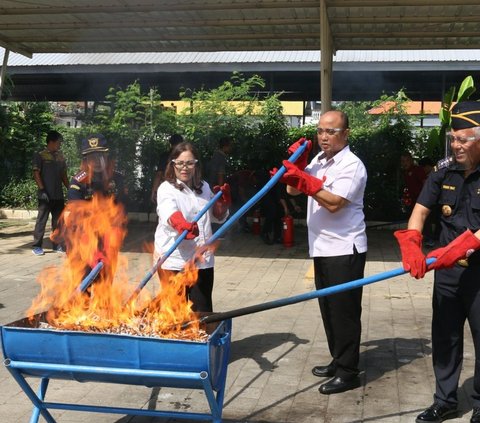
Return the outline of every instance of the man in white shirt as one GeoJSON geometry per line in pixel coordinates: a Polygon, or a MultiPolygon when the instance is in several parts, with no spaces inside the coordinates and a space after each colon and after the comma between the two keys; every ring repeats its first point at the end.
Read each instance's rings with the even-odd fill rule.
{"type": "MultiPolygon", "coordinates": [[[[307,166],[308,148],[295,164],[284,161],[287,171],[282,177],[281,181],[287,184],[287,192],[292,195],[297,195],[303,192],[308,196],[307,217],[309,244],[309,253],[314,261],[315,284],[317,289],[321,289],[358,279],[363,278],[366,259],[367,244],[363,208],[363,199],[367,178],[366,169],[360,159],[351,152],[348,143],[349,127],[347,115],[340,111],[328,111],[321,116],[317,130],[318,143],[321,150],[307,166]]],[[[362,287],[318,299],[332,361],[328,365],[316,366],[311,370],[315,376],[331,378],[319,387],[320,392],[327,395],[342,392],[359,387],[360,383],[358,364],[361,333],[362,287]]],[[[289,152],[293,153],[297,148],[308,140],[301,140],[290,147],[289,152]]]]}

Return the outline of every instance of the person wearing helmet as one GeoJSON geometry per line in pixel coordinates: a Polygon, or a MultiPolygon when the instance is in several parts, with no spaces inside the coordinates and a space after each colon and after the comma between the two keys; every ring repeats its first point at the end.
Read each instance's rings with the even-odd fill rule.
{"type": "Polygon", "coordinates": [[[117,200],[125,205],[127,196],[127,191],[125,187],[122,174],[114,169],[114,163],[109,158],[108,154],[109,150],[106,138],[101,134],[93,134],[82,140],[81,149],[82,158],[81,169],[71,180],[67,195],[68,201],[77,200],[90,200],[96,192],[106,195],[114,195],[117,200]]]}

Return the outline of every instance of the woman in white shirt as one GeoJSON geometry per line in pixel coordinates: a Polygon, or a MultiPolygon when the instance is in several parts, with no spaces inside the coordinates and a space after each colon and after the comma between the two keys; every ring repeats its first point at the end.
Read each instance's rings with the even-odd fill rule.
{"type": "MultiPolygon", "coordinates": [[[[157,193],[157,205],[158,223],[155,234],[155,251],[154,255],[155,261],[168,251],[180,234],[187,230],[187,235],[174,252],[166,259],[160,268],[177,273],[185,268],[186,263],[193,259],[197,248],[203,246],[212,235],[211,223],[223,223],[228,216],[228,208],[231,204],[230,189],[228,184],[214,187],[213,192],[221,190],[223,194],[213,207],[196,222],[193,221],[198,212],[202,210],[214,195],[208,183],[201,179],[201,167],[197,150],[191,143],[183,142],[174,147],[170,155],[165,172],[165,180],[159,187],[157,193]]],[[[212,294],[214,278],[214,256],[212,251],[208,250],[203,254],[202,259],[197,261],[198,279],[194,285],[186,288],[186,295],[193,304],[192,310],[202,312],[211,312],[213,308],[212,303],[212,294]]]]}

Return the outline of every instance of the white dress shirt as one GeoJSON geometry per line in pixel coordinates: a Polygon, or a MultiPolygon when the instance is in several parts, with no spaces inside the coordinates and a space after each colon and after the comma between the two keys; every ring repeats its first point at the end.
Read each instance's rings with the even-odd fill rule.
{"type": "Polygon", "coordinates": [[[352,153],[348,145],[330,159],[327,160],[323,152],[318,154],[305,169],[307,173],[318,178],[326,177],[323,189],[348,200],[347,205],[333,214],[319,204],[314,198],[308,196],[307,213],[307,219],[310,257],[328,257],[354,254],[354,245],[358,253],[367,252],[367,239],[365,231],[366,226],[364,221],[363,204],[363,198],[367,179],[367,175],[365,167],[360,159],[352,153]]]}

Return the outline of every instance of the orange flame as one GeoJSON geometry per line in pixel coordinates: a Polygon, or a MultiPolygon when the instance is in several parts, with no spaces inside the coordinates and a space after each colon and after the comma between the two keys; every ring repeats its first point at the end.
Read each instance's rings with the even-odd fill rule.
{"type": "Polygon", "coordinates": [[[127,218],[122,206],[116,203],[112,196],[107,197],[95,194],[91,201],[77,200],[68,203],[59,221],[59,229],[51,236],[57,243],[61,241],[65,243],[67,252],[65,260],[60,267],[50,267],[43,270],[37,278],[42,288],[27,312],[29,319],[47,308],[46,319],[49,325],[59,329],[93,331],[120,333],[171,338],[197,339],[202,336],[198,323],[189,325],[187,330],[180,331],[182,323],[198,320],[191,308],[192,304],[186,297],[186,289],[197,282],[198,272],[193,260],[182,272],[175,274],[171,272],[161,271],[160,291],[154,296],[145,288],[134,300],[128,301],[137,285],[129,284],[127,274],[129,261],[119,253],[126,234],[127,218]],[[100,261],[104,264],[102,269],[90,287],[83,293],[78,290],[89,271],[100,261]]]}

